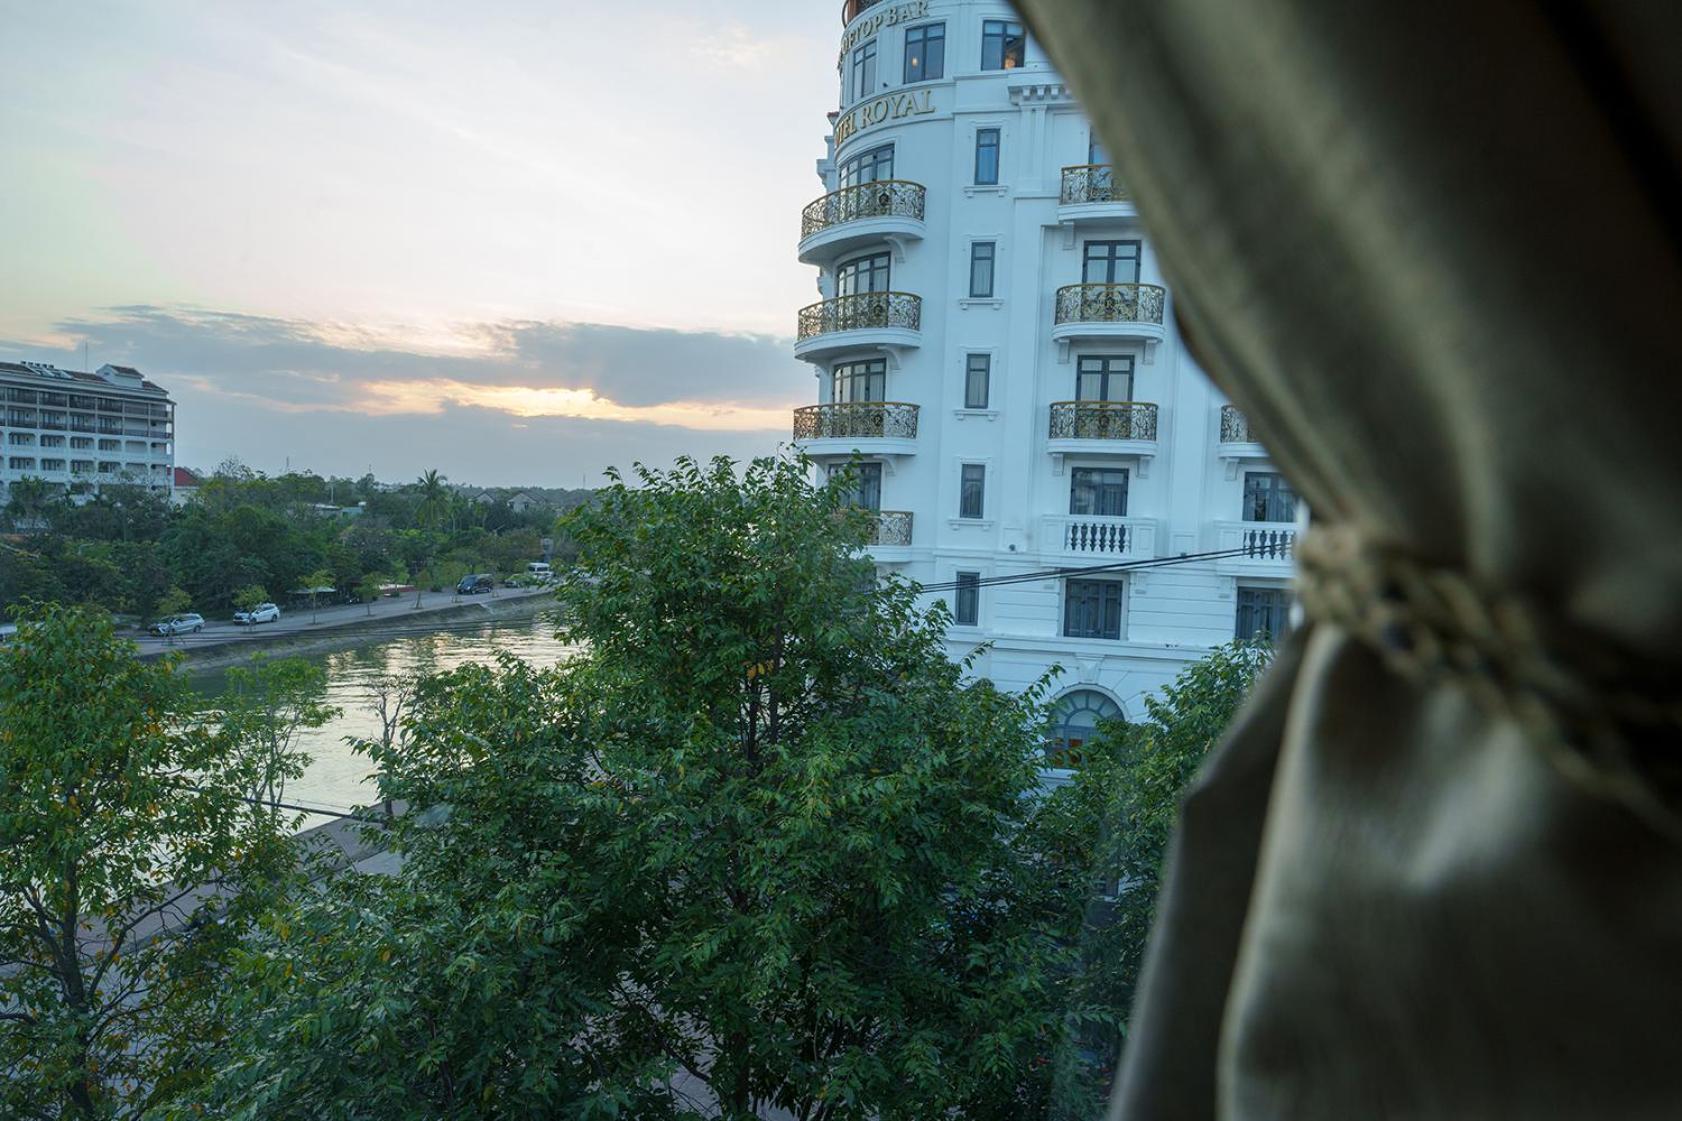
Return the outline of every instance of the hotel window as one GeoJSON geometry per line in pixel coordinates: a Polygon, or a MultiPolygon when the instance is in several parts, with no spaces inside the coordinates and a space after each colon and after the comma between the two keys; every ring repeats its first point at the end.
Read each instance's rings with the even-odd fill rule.
{"type": "Polygon", "coordinates": [[[10,457],[8,463],[11,470],[31,470],[35,468],[36,462],[34,458],[30,457],[10,457]]]}
{"type": "Polygon", "coordinates": [[[991,355],[987,354],[970,354],[966,358],[964,408],[969,409],[984,409],[989,408],[991,355]]]}
{"type": "Polygon", "coordinates": [[[832,403],[865,402],[880,402],[885,400],[885,360],[878,359],[837,365],[832,370],[832,403]]]}
{"type": "Polygon", "coordinates": [[[885,292],[889,290],[890,270],[890,255],[886,252],[865,257],[858,258],[840,265],[836,270],[837,296],[843,296],[874,292],[885,292]]]}
{"type": "Polygon", "coordinates": [[[8,443],[14,446],[34,446],[36,438],[32,433],[15,433],[8,433],[8,443]]]}
{"type": "Polygon", "coordinates": [[[77,474],[89,474],[93,473],[94,467],[93,461],[81,460],[73,460],[71,463],[71,472],[77,474]]]}
{"type": "Polygon", "coordinates": [[[1136,240],[1119,241],[1089,241],[1084,244],[1083,282],[1089,284],[1103,283],[1112,284],[1138,282],[1140,269],[1140,242],[1136,240]]]}
{"type": "Polygon", "coordinates": [[[71,448],[75,450],[92,450],[94,443],[94,439],[87,437],[72,437],[70,441],[71,448]]]}
{"type": "Polygon", "coordinates": [[[1109,165],[1111,162],[1110,158],[1097,137],[1095,132],[1089,132],[1089,142],[1087,159],[1088,165],[1109,165]]]}
{"type": "Polygon", "coordinates": [[[969,294],[970,298],[993,298],[994,292],[996,242],[974,242],[971,247],[969,294]]]}
{"type": "Polygon", "coordinates": [[[113,475],[120,473],[121,465],[113,461],[100,461],[98,465],[99,473],[113,475]]]}
{"type": "Polygon", "coordinates": [[[1243,520],[1254,522],[1294,522],[1296,518],[1296,495],[1282,475],[1275,472],[1246,472],[1243,499],[1243,520]]]}
{"type": "Polygon", "coordinates": [[[961,468],[959,517],[963,519],[979,519],[983,518],[986,467],[981,464],[963,464],[961,468]]]}
{"type": "Polygon", "coordinates": [[[845,188],[893,178],[894,156],[894,145],[884,145],[850,158],[840,165],[839,186],[845,188]]]}
{"type": "Polygon", "coordinates": [[[46,458],[41,461],[42,466],[42,470],[52,472],[63,472],[66,468],[66,460],[57,458],[46,458]]]}
{"type": "Polygon", "coordinates": [[[942,78],[944,70],[944,54],[945,24],[937,23],[910,28],[905,34],[904,83],[911,83],[942,78]]]}
{"type": "Polygon", "coordinates": [[[874,39],[855,49],[852,58],[853,101],[861,100],[877,89],[877,45],[874,39]]]}
{"type": "Polygon", "coordinates": [[[832,464],[828,470],[829,480],[836,481],[851,474],[851,484],[843,494],[843,500],[846,505],[876,511],[881,510],[881,491],[882,465],[878,463],[832,464]]]}
{"type": "Polygon", "coordinates": [[[1066,582],[1064,636],[1071,637],[1117,640],[1121,639],[1121,626],[1124,583],[1116,580],[1070,580],[1066,582]]]}
{"type": "Polygon", "coordinates": [[[65,447],[65,437],[58,435],[43,435],[41,438],[41,446],[46,447],[65,447]]]}
{"type": "Polygon", "coordinates": [[[98,443],[98,450],[103,451],[121,451],[121,441],[112,439],[101,439],[98,443]]]}
{"type": "Polygon", "coordinates": [[[1071,471],[1071,483],[1069,513],[1075,515],[1124,517],[1127,511],[1129,472],[1125,469],[1099,468],[1076,468],[1071,471]]]}
{"type": "Polygon", "coordinates": [[[1001,133],[998,128],[978,129],[976,136],[974,179],[975,185],[997,185],[999,181],[1001,133]]]}
{"type": "Polygon", "coordinates": [[[1022,66],[1024,61],[1025,41],[1023,26],[1020,22],[1004,20],[986,20],[983,25],[983,35],[981,69],[985,71],[1014,69],[1022,66]]]}
{"type": "Polygon", "coordinates": [[[1276,639],[1282,637],[1288,632],[1290,599],[1288,591],[1283,588],[1241,586],[1237,587],[1237,604],[1235,628],[1235,637],[1240,640],[1266,637],[1276,639]]]}
{"type": "Polygon", "coordinates": [[[978,626],[979,608],[980,574],[976,572],[957,572],[956,577],[956,585],[954,609],[954,624],[962,626],[978,626]]]}
{"type": "Polygon", "coordinates": [[[1077,364],[1076,399],[1082,401],[1130,401],[1132,397],[1133,369],[1134,359],[1130,356],[1081,356],[1077,364]]]}

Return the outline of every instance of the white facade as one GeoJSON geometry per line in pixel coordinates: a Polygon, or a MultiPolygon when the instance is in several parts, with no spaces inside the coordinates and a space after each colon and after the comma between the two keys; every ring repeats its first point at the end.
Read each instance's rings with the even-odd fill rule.
{"type": "Polygon", "coordinates": [[[62,370],[48,364],[0,362],[0,495],[21,478],[38,478],[65,492],[90,493],[107,483],[132,483],[167,492],[172,488],[174,469],[174,406],[166,392],[130,367],[107,365],[92,373],[62,370]]]}
{"type": "Polygon", "coordinates": [[[1126,572],[1055,576],[943,595],[959,614],[950,636],[954,656],[991,642],[977,669],[1004,688],[1024,689],[1055,663],[1065,668],[1055,688],[1074,727],[1102,714],[1142,715],[1141,697],[1172,679],[1185,663],[1244,632],[1283,626],[1297,506],[1244,421],[1197,368],[1181,341],[1158,264],[1123,185],[1111,175],[1064,83],[1003,0],[854,0],[843,9],[842,102],[818,170],[826,193],[803,214],[800,260],[818,267],[821,302],[801,312],[795,353],[815,366],[819,405],[796,412],[794,438],[826,469],[847,463],[855,451],[868,463],[859,499],[884,511],[874,557],[880,566],[928,584],[1249,548],[1249,554],[1126,572]]]}

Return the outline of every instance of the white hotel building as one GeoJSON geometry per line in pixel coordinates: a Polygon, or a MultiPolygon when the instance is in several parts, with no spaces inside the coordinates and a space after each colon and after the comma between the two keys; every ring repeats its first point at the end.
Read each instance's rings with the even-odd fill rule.
{"type": "Polygon", "coordinates": [[[795,442],[830,471],[863,457],[859,501],[881,511],[872,554],[879,566],[926,584],[957,582],[950,642],[955,656],[991,642],[977,670],[1004,688],[1024,689],[1054,663],[1065,667],[1055,689],[1069,740],[1101,715],[1141,716],[1141,699],[1216,644],[1285,625],[1298,504],[1244,420],[1196,367],[1176,328],[1169,291],[1124,186],[1113,174],[1067,88],[1004,0],[852,0],[844,6],[840,57],[841,105],[818,172],[827,193],[804,210],[798,258],[818,268],[821,300],[800,311],[795,354],[815,366],[819,404],[796,411],[795,442]],[[1239,549],[1249,554],[1131,571],[1060,574],[994,586],[989,578],[1239,549]]]}
{"type": "Polygon", "coordinates": [[[38,362],[0,362],[0,440],[4,444],[0,467],[0,501],[6,497],[12,484],[24,478],[39,478],[61,492],[96,492],[102,483],[132,483],[167,492],[172,487],[174,471],[174,406],[167,393],[129,366],[105,365],[95,372],[68,371],[38,362]]]}

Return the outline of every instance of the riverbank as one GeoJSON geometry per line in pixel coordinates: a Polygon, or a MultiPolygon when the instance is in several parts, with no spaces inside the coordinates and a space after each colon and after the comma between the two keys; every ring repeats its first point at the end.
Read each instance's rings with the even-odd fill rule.
{"type": "Polygon", "coordinates": [[[327,654],[368,644],[371,639],[385,639],[426,634],[467,624],[530,619],[555,606],[552,589],[500,589],[495,596],[455,597],[436,592],[417,609],[410,598],[377,602],[371,615],[365,606],[325,608],[313,614],[299,612],[277,624],[237,628],[230,625],[210,625],[203,632],[178,638],[172,644],[156,638],[142,639],[140,657],[148,659],[175,653],[190,670],[211,670],[242,664],[256,656],[283,657],[327,654]]]}

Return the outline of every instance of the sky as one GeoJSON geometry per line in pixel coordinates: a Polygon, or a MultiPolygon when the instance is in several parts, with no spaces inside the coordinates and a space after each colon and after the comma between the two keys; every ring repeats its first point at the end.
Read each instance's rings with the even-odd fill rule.
{"type": "Polygon", "coordinates": [[[794,260],[800,208],[823,190],[813,171],[835,97],[840,0],[615,0],[343,1],[111,0],[0,0],[8,63],[0,108],[0,358],[93,368],[107,362],[136,366],[178,401],[178,463],[210,468],[231,455],[266,473],[290,468],[403,480],[435,467],[456,481],[489,485],[596,486],[606,465],[667,464],[677,455],[766,455],[788,439],[791,408],[814,399],[812,370],[790,356],[795,310],[815,298],[815,272],[794,260]]]}

